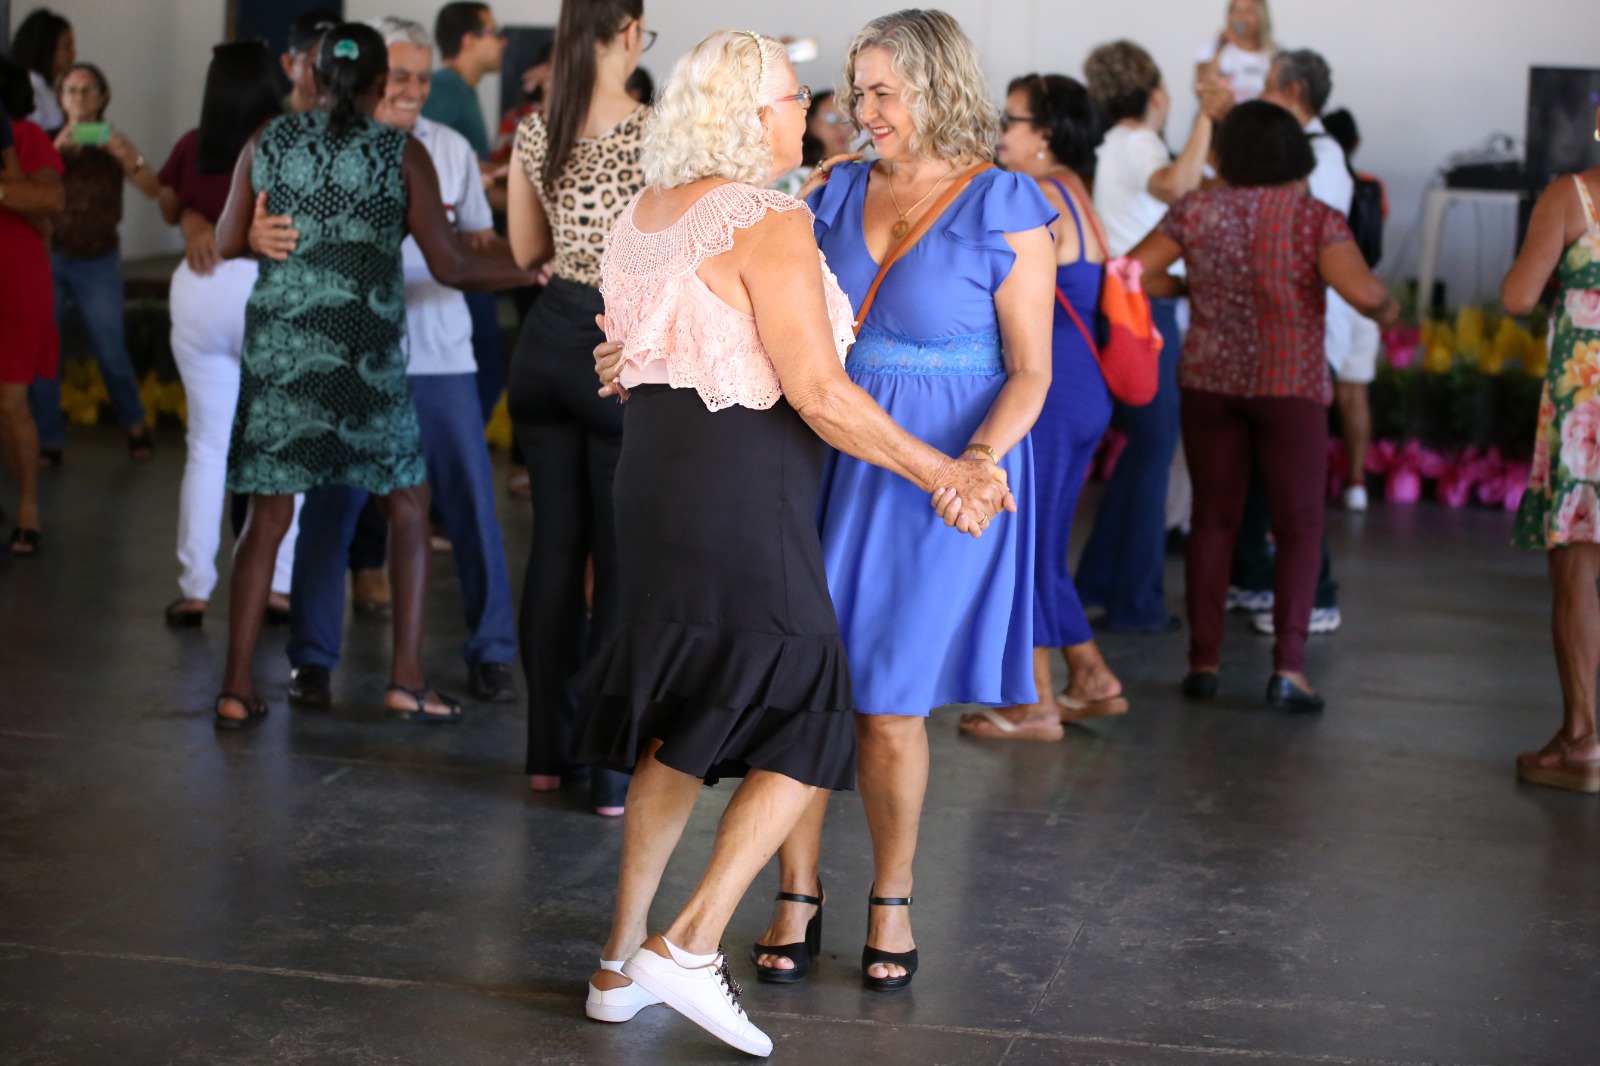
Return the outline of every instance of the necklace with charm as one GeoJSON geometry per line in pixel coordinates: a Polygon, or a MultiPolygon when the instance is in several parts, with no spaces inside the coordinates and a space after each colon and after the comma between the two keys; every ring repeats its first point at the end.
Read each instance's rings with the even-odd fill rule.
{"type": "Polygon", "coordinates": [[[908,220],[908,214],[913,213],[929,199],[942,183],[957,172],[953,166],[950,171],[938,179],[924,196],[920,199],[907,211],[902,211],[893,188],[892,174],[888,176],[887,183],[892,203],[899,218],[890,231],[896,240],[903,240],[910,231],[911,226],[908,220]]]}

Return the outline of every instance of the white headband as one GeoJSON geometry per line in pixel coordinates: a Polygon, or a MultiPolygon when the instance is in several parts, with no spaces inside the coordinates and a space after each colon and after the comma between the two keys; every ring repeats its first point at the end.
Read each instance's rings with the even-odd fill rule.
{"type": "Polygon", "coordinates": [[[750,38],[757,45],[759,62],[758,77],[754,91],[758,105],[764,87],[767,70],[767,59],[762,36],[751,31],[740,31],[750,38]]]}

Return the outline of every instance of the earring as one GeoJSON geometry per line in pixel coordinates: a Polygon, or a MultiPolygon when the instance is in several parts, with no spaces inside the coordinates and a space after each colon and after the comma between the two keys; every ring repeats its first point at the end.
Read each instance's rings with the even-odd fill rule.
{"type": "Polygon", "coordinates": [[[1048,154],[1044,150],[1036,151],[1035,156],[1036,160],[1044,160],[1048,154]]]}

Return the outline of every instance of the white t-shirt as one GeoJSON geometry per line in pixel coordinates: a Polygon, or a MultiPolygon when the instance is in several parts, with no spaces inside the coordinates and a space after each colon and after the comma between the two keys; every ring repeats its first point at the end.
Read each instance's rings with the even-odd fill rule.
{"type": "Polygon", "coordinates": [[[60,106],[56,95],[46,80],[39,73],[30,71],[29,76],[34,93],[35,110],[26,118],[51,133],[66,125],[66,117],[60,106]]]}
{"type": "Polygon", "coordinates": [[[1159,135],[1146,128],[1117,124],[1110,129],[1098,149],[1093,195],[1094,205],[1105,228],[1109,256],[1124,256],[1159,224],[1167,212],[1167,205],[1150,194],[1148,188],[1151,177],[1172,162],[1171,154],[1159,135]]]}
{"type": "MultiPolygon", "coordinates": [[[[1305,126],[1317,163],[1308,181],[1310,194],[1347,218],[1353,201],[1354,185],[1342,147],[1327,133],[1320,119],[1316,118],[1305,126]]],[[[1329,362],[1336,368],[1343,366],[1349,355],[1353,339],[1352,328],[1357,312],[1330,287],[1327,291],[1326,336],[1326,349],[1329,362]]]]}
{"type": "MultiPolygon", "coordinates": [[[[475,373],[476,365],[471,343],[472,319],[461,292],[436,282],[415,239],[408,236],[402,246],[407,329],[408,374],[413,376],[475,373]]],[[[437,173],[444,206],[458,233],[471,233],[492,228],[493,220],[482,186],[477,156],[464,136],[434,121],[419,116],[412,133],[429,153],[437,173]]]]}
{"type": "Polygon", "coordinates": [[[1200,65],[1217,60],[1219,74],[1230,82],[1237,103],[1258,99],[1264,90],[1274,55],[1265,51],[1252,51],[1246,50],[1229,41],[1219,51],[1214,42],[1203,45],[1197,52],[1195,62],[1200,65]]]}

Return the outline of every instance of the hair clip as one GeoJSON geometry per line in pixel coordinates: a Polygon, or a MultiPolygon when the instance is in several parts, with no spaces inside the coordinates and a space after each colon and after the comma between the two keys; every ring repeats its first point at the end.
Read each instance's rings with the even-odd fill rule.
{"type": "Polygon", "coordinates": [[[337,59],[347,59],[354,60],[359,58],[360,50],[357,42],[352,39],[346,38],[336,42],[333,49],[333,56],[337,59]]]}
{"type": "Polygon", "coordinates": [[[757,81],[755,87],[755,94],[758,98],[764,86],[767,70],[767,58],[762,36],[751,31],[741,31],[757,45],[759,65],[757,81]]]}

